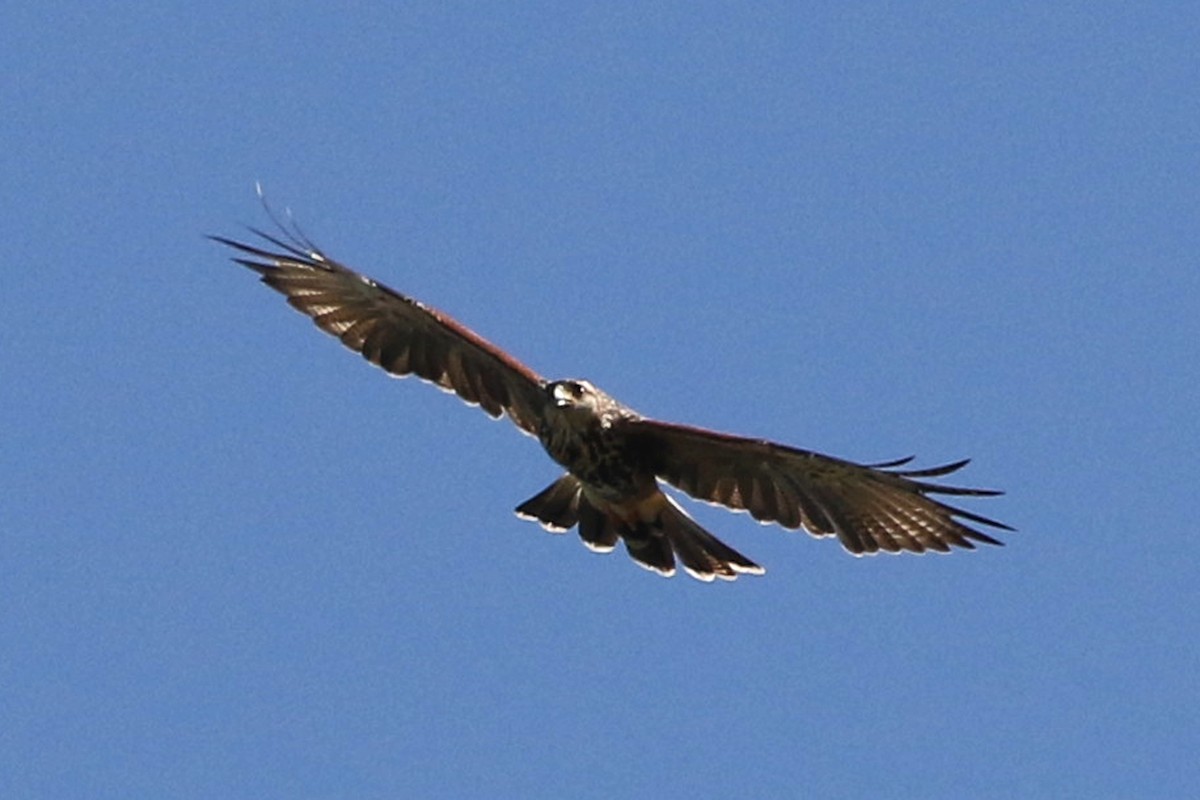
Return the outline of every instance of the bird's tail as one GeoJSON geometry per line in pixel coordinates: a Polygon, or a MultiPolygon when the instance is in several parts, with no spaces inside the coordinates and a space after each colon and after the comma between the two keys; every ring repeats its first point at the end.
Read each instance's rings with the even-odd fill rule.
{"type": "MultiPolygon", "coordinates": [[[[766,571],[759,565],[715,537],[693,519],[669,496],[663,495],[666,502],[654,525],[650,526],[650,534],[659,536],[669,542],[671,548],[686,571],[693,577],[706,582],[714,579],[733,580],[740,574],[762,574],[766,571]]],[[[630,539],[626,536],[626,543],[631,555],[636,559],[630,539]]]]}
{"type": "Polygon", "coordinates": [[[721,541],[703,528],[668,496],[658,493],[640,504],[641,518],[632,524],[604,510],[591,502],[574,476],[567,473],[546,489],[517,508],[516,512],[520,517],[537,520],[549,531],[563,532],[578,524],[580,536],[586,546],[597,552],[609,552],[623,539],[629,555],[641,566],[666,576],[675,574],[676,558],[690,575],[706,582],[716,579],[733,580],[740,574],[763,574],[763,568],[721,541]]]}
{"type": "Polygon", "coordinates": [[[538,521],[543,527],[552,532],[561,533],[568,531],[579,521],[579,506],[581,487],[580,481],[568,472],[537,495],[524,502],[514,510],[520,518],[538,521]]]}

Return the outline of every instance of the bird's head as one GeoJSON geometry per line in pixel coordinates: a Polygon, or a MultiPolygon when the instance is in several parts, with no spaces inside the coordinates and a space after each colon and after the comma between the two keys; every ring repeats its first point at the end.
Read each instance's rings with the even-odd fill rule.
{"type": "Polygon", "coordinates": [[[629,420],[638,418],[636,412],[624,406],[589,382],[582,380],[564,380],[548,383],[545,387],[552,411],[571,425],[588,425],[597,423],[606,428],[614,424],[619,420],[629,420]]]}
{"type": "Polygon", "coordinates": [[[590,382],[582,380],[561,380],[547,384],[546,390],[554,407],[561,410],[575,409],[580,410],[595,411],[598,403],[603,394],[593,386],[590,382]]]}

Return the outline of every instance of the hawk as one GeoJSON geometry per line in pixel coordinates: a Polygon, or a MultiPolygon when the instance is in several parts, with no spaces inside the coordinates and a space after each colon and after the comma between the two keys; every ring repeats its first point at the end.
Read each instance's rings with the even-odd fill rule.
{"type": "Polygon", "coordinates": [[[505,414],[522,432],[534,436],[566,473],[515,510],[517,514],[559,534],[576,527],[584,545],[597,552],[610,552],[621,541],[636,564],[667,577],[675,573],[677,561],[693,577],[708,582],[764,573],[764,568],[699,526],[661,486],[664,482],[699,500],[748,513],[758,521],[806,531],[816,537],[835,536],[850,554],[942,552],[1000,542],[966,523],[1013,531],[1005,524],[937,500],[933,496],[995,496],[1002,492],[949,486],[932,481],[961,469],[969,460],[921,469],[907,468],[913,457],[880,463],[861,464],[760,439],[742,437],[644,417],[585,380],[548,380],[449,316],[353,270],[326,255],[296,228],[273,218],[277,234],[249,228],[260,242],[253,244],[219,236],[212,239],[237,251],[234,261],[250,269],[320,328],[395,377],[415,375],[498,418],[505,414]]]}

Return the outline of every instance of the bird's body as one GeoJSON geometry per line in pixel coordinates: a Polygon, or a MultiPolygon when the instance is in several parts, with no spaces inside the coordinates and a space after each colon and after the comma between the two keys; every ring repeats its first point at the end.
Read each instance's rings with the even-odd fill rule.
{"type": "Polygon", "coordinates": [[[622,540],[636,563],[661,574],[673,575],[677,560],[693,576],[705,581],[762,573],[764,569],[705,530],[659,487],[664,481],[699,499],[747,512],[760,521],[805,529],[817,536],[835,535],[851,553],[948,551],[952,547],[974,548],[973,541],[999,545],[995,539],[961,522],[959,518],[1006,530],[1009,526],[929,498],[930,494],[987,496],[998,492],[947,486],[925,481],[958,470],[966,461],[922,470],[900,470],[910,459],[872,465],[862,465],[787,446],[648,419],[583,380],[546,381],[523,364],[446,315],[371,280],[330,259],[304,237],[280,226],[284,238],[254,231],[277,251],[218,237],[211,237],[251,257],[234,259],[253,270],[324,330],[395,376],[415,374],[498,416],[506,413],[522,431],[535,437],[566,473],[539,494],[517,507],[517,513],[559,533],[577,526],[586,546],[605,553],[622,540]]]}
{"type": "Polygon", "coordinates": [[[674,572],[676,555],[690,574],[709,581],[715,576],[732,580],[739,572],[762,573],[761,567],[709,535],[660,490],[644,441],[638,434],[643,417],[584,380],[565,380],[545,385],[550,401],[537,436],[550,457],[566,469],[568,474],[517,509],[518,515],[539,521],[550,530],[565,531],[578,524],[582,541],[595,551],[608,552],[622,539],[635,562],[668,576],[674,572]]]}
{"type": "Polygon", "coordinates": [[[640,420],[640,416],[584,380],[557,381],[548,387],[552,400],[546,411],[546,416],[538,430],[538,438],[550,456],[594,491],[612,500],[643,494],[656,486],[652,475],[640,470],[627,437],[628,423],[640,420]]]}

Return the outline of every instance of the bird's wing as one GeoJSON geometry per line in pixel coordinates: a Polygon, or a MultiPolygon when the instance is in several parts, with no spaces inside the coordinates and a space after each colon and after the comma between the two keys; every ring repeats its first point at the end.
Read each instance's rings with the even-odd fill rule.
{"type": "Polygon", "coordinates": [[[233,260],[259,273],[264,283],[286,296],[290,305],[312,318],[316,325],[391,374],[400,377],[413,374],[459,396],[465,403],[476,404],[494,418],[506,413],[522,431],[535,435],[546,404],[541,377],[519,361],[445,314],[393,290],[329,258],[298,232],[283,231],[283,239],[251,228],[267,244],[261,247],[218,236],[209,237],[242,253],[233,260]]]}
{"type": "Polygon", "coordinates": [[[631,435],[657,477],[698,499],[749,512],[757,521],[777,523],[788,528],[804,528],[815,536],[835,535],[851,553],[948,551],[952,547],[974,548],[973,542],[1002,544],[959,520],[965,520],[998,529],[1013,530],[1007,525],[932,499],[929,495],[992,496],[1001,492],[940,485],[926,479],[942,477],[966,465],[966,460],[927,469],[900,469],[912,458],[878,464],[862,465],[771,442],[728,435],[702,429],[651,420],[630,422],[631,435]]]}

